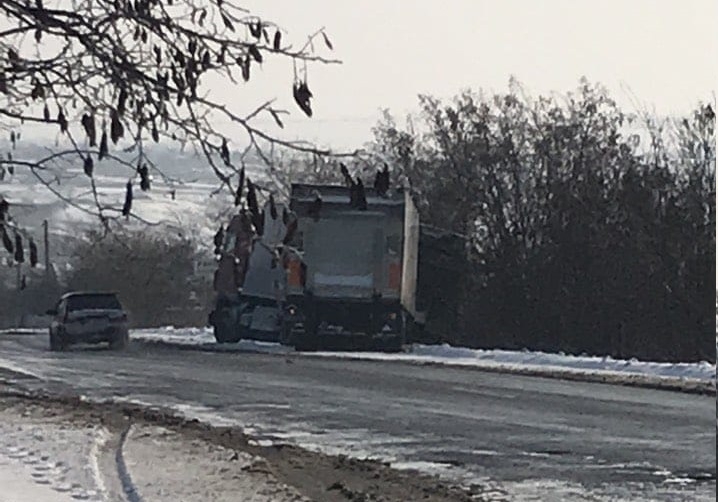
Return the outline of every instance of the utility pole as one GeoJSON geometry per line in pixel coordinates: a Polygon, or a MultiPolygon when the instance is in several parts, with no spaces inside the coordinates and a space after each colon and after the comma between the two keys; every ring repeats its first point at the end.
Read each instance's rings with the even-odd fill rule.
{"type": "Polygon", "coordinates": [[[43,223],[44,235],[44,244],[45,266],[45,280],[49,279],[50,258],[49,257],[49,238],[48,221],[44,219],[43,223]]]}

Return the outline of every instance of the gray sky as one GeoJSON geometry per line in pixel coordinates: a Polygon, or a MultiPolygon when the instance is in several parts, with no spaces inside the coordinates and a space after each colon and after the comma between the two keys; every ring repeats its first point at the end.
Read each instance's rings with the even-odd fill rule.
{"type": "Polygon", "coordinates": [[[258,15],[277,22],[289,31],[288,38],[298,46],[303,36],[325,26],[336,49],[333,53],[320,46],[320,53],[342,59],[343,65],[310,66],[309,83],[316,97],[314,119],[304,119],[291,100],[291,64],[266,64],[252,85],[228,90],[221,88],[212,90],[230,100],[252,104],[265,97],[278,97],[278,104],[292,111],[287,134],[351,149],[369,138],[369,129],[385,106],[400,116],[417,108],[417,96],[421,92],[447,98],[466,88],[504,91],[512,74],[534,94],[575,89],[581,76],[603,83],[626,109],[634,109],[631,94],[660,114],[683,113],[700,100],[713,99],[718,77],[718,37],[715,30],[718,17],[717,0],[423,0],[419,1],[367,0],[356,2],[329,0],[304,0],[300,2],[247,0],[239,3],[258,15]]]}

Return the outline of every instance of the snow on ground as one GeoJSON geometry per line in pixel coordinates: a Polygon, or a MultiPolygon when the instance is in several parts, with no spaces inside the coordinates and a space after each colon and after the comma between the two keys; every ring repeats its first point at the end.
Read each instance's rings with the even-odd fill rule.
{"type": "Polygon", "coordinates": [[[107,436],[107,432],[103,427],[71,428],[51,420],[17,413],[3,409],[0,413],[0,488],[0,502],[61,502],[73,500],[106,501],[105,488],[97,467],[98,453],[107,436]]]}
{"type": "Polygon", "coordinates": [[[70,495],[57,492],[46,485],[36,483],[24,467],[10,460],[0,457],[0,488],[0,502],[72,502],[75,500],[70,495]]]}
{"type": "Polygon", "coordinates": [[[208,443],[197,439],[189,440],[163,427],[147,426],[141,429],[131,428],[124,451],[127,467],[132,474],[132,480],[143,499],[158,502],[173,502],[177,500],[234,501],[241,493],[241,500],[249,502],[298,501],[307,500],[292,488],[278,482],[274,477],[268,464],[261,458],[208,443]]]}
{"type": "MultiPolygon", "coordinates": [[[[687,363],[667,363],[614,359],[608,356],[579,356],[528,351],[487,350],[456,347],[448,345],[428,345],[414,344],[403,353],[345,352],[313,352],[312,356],[421,363],[428,363],[511,371],[529,370],[566,373],[577,375],[644,377],[651,379],[678,379],[703,383],[716,383],[716,366],[709,362],[687,363]]],[[[279,344],[247,340],[242,340],[235,344],[216,344],[210,328],[195,328],[177,329],[170,327],[165,328],[137,330],[132,333],[133,338],[141,341],[196,346],[213,350],[273,353],[291,353],[293,349],[279,344]]]]}
{"type": "Polygon", "coordinates": [[[191,439],[163,427],[143,425],[132,425],[123,440],[119,432],[94,423],[91,414],[80,421],[68,421],[50,409],[34,404],[28,406],[17,404],[0,410],[0,502],[69,502],[76,500],[103,502],[142,500],[157,502],[191,501],[224,502],[239,500],[251,502],[303,502],[308,500],[293,488],[277,480],[268,463],[260,457],[215,445],[200,439],[191,439]]]}

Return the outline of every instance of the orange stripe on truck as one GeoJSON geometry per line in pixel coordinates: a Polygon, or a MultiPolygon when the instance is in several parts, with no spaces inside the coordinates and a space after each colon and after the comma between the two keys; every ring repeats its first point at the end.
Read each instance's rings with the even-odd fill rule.
{"type": "Polygon", "coordinates": [[[302,284],[301,283],[301,261],[296,259],[290,259],[288,267],[288,273],[287,282],[290,287],[300,288],[302,284]]]}
{"type": "Polygon", "coordinates": [[[388,285],[389,289],[399,291],[401,287],[401,264],[397,262],[389,263],[389,278],[388,285]]]}

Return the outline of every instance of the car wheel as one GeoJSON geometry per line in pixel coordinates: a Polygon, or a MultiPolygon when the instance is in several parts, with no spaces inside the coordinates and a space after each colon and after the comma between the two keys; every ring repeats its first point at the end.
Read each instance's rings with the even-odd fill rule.
{"type": "Polygon", "coordinates": [[[51,330],[49,335],[50,343],[50,351],[60,351],[64,350],[65,346],[59,334],[55,333],[51,330]]]}
{"type": "Polygon", "coordinates": [[[113,340],[109,344],[111,349],[116,350],[121,350],[126,349],[129,343],[129,337],[128,333],[124,333],[121,337],[113,340]]]}

